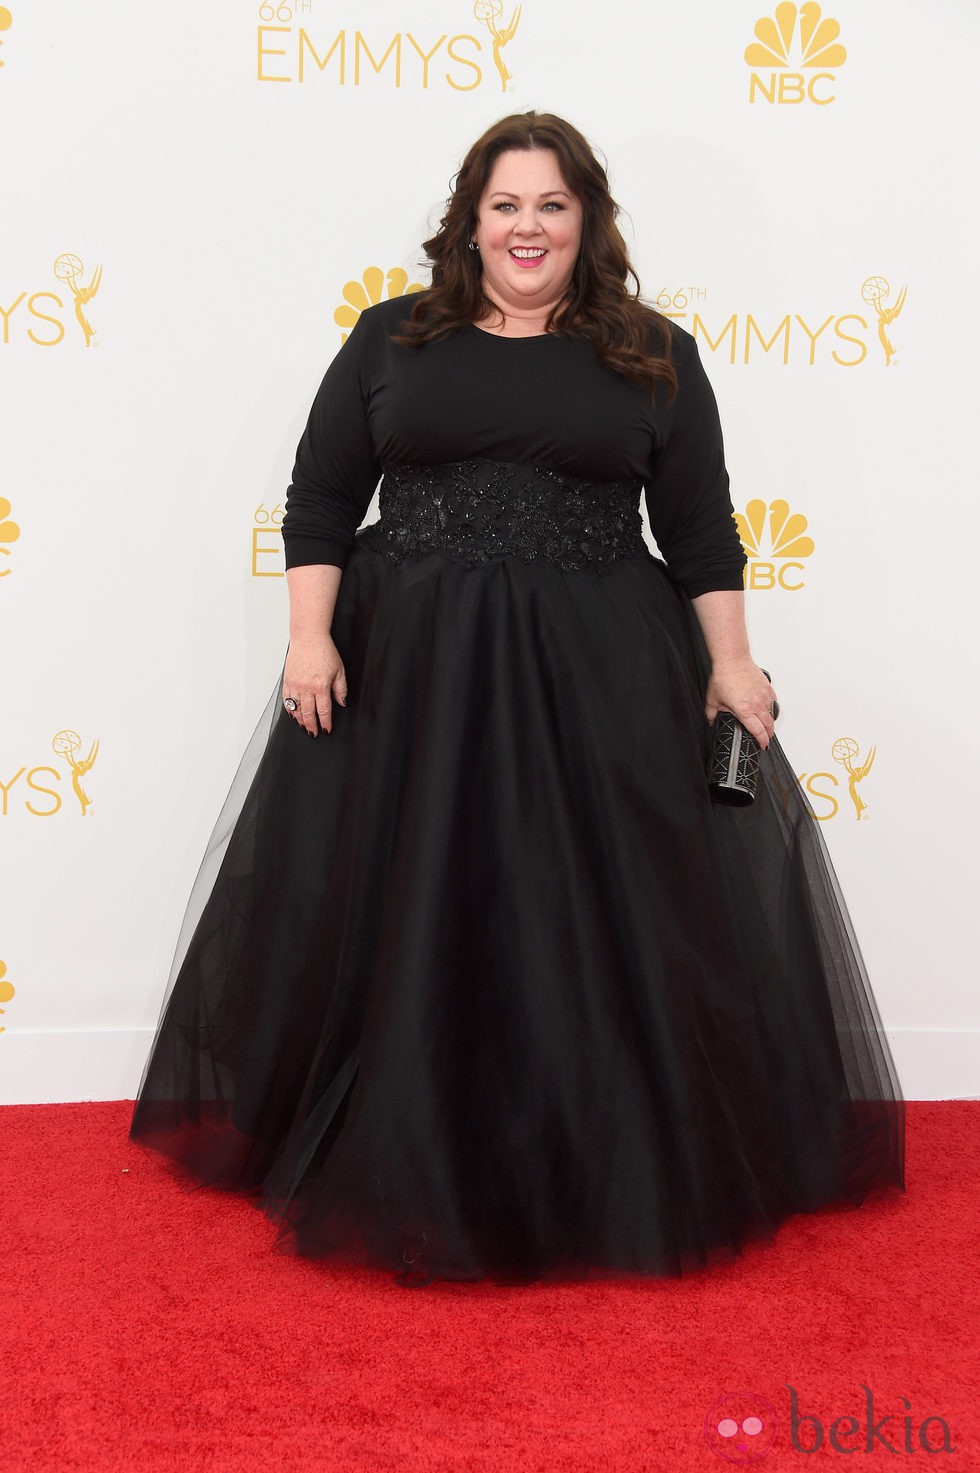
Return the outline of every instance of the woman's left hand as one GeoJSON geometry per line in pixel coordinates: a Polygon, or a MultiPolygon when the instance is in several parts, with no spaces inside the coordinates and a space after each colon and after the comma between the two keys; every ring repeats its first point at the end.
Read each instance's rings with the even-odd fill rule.
{"type": "Polygon", "coordinates": [[[761,748],[765,749],[774,733],[774,711],[776,696],[773,686],[759,666],[748,659],[713,667],[706,691],[705,711],[709,722],[713,722],[719,710],[730,710],[758,742],[761,748]]]}

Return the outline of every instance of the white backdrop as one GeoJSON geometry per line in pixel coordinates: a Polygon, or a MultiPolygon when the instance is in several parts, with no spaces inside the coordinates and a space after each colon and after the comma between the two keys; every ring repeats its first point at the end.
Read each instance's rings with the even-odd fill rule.
{"type": "Polygon", "coordinates": [[[975,868],[955,781],[980,769],[974,649],[979,516],[974,489],[974,71],[980,14],[964,0],[843,0],[823,11],[755,0],[704,0],[698,7],[526,0],[521,9],[473,0],[218,0],[185,9],[112,0],[12,0],[0,9],[0,112],[4,137],[0,248],[0,614],[4,668],[0,752],[0,1100],[21,1101],[132,1097],[155,1024],[188,891],[241,753],[278,678],[286,646],[287,600],[276,521],[311,398],[364,292],[424,280],[419,253],[469,142],[502,113],[532,107],[565,114],[603,150],[646,296],[661,299],[697,337],[721,406],[735,501],[751,555],[749,613],[755,656],[773,672],[784,710],[779,728],[837,864],[908,1098],[980,1095],[975,868]]]}

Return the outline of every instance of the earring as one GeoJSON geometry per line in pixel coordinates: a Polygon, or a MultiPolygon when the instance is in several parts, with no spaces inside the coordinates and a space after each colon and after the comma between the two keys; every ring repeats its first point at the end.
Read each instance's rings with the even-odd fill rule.
{"type": "Polygon", "coordinates": [[[469,250],[474,251],[479,251],[479,247],[477,243],[472,239],[468,244],[469,250]]]}

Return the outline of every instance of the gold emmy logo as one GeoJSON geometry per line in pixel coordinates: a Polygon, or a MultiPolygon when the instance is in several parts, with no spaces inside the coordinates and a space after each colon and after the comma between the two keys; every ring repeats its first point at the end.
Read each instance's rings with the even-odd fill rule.
{"type": "Polygon", "coordinates": [[[81,760],[77,757],[82,745],[81,739],[77,733],[71,730],[65,729],[58,732],[52,740],[52,749],[68,763],[72,774],[72,785],[81,806],[82,816],[87,816],[91,801],[82,787],[81,779],[93,766],[98,752],[99,744],[98,738],[93,742],[87,756],[81,760]]]}
{"type": "MultiPolygon", "coordinates": [[[[5,963],[0,959],[0,1003],[5,1003],[10,1001],[15,995],[15,989],[11,983],[6,980],[6,974],[7,968],[5,963]]],[[[0,1006],[0,1015],[5,1014],[5,1009],[0,1006]]],[[[6,1031],[4,1026],[0,1024],[0,1033],[6,1031]]],[[[2,12],[0,12],[0,19],[2,19],[2,12]]]]}
{"type": "Polygon", "coordinates": [[[503,59],[502,49],[511,41],[517,30],[520,21],[522,8],[519,4],[512,13],[509,23],[503,27],[499,25],[503,12],[502,0],[475,0],[474,15],[477,20],[487,27],[492,39],[492,52],[494,63],[501,80],[501,91],[506,91],[511,75],[503,59]]]}
{"type": "MultiPolygon", "coordinates": [[[[738,363],[748,366],[764,359],[789,367],[804,364],[812,368],[819,360],[850,369],[870,361],[874,320],[856,312],[786,313],[777,323],[774,317],[721,307],[710,297],[707,286],[689,286],[676,289],[666,288],[656,296],[655,305],[662,314],[684,322],[701,347],[734,366],[738,363]]],[[[888,363],[893,352],[886,330],[904,306],[907,290],[904,286],[892,306],[883,304],[891,289],[884,277],[872,276],[862,284],[863,299],[875,307],[879,337],[888,363]]]]}
{"type": "Polygon", "coordinates": [[[342,333],[342,343],[346,341],[348,333],[357,322],[362,312],[370,306],[379,304],[385,295],[389,299],[426,290],[422,283],[409,283],[408,273],[400,267],[392,268],[385,274],[380,267],[370,266],[363,273],[361,281],[350,281],[345,284],[342,294],[346,301],[334,311],[334,321],[340,327],[347,330],[342,333]]]}
{"type": "Polygon", "coordinates": [[[55,259],[53,270],[57,279],[69,287],[75,299],[75,315],[85,338],[85,346],[89,347],[95,332],[85,314],[85,308],[98,291],[101,282],[102,270],[101,265],[96,269],[88,286],[79,285],[78,279],[84,272],[83,262],[76,256],[70,253],[63,253],[55,259]]]}
{"type": "MultiPolygon", "coordinates": [[[[841,811],[843,798],[840,792],[842,781],[832,772],[825,770],[799,773],[798,780],[810,805],[812,818],[821,823],[835,819],[841,811]]],[[[860,753],[858,744],[852,737],[841,737],[834,742],[831,749],[834,760],[846,770],[848,791],[858,821],[866,816],[867,805],[858,791],[858,786],[867,776],[875,763],[876,749],[873,745],[862,763],[859,759],[860,753]]],[[[784,791],[783,798],[788,810],[789,794],[784,791]]]]}
{"type": "Polygon", "coordinates": [[[876,755],[876,747],[872,746],[863,762],[858,761],[860,749],[858,744],[853,738],[845,736],[838,739],[833,743],[832,752],[833,759],[844,767],[848,775],[848,792],[854,806],[857,819],[860,820],[865,817],[867,806],[858,791],[858,786],[872,769],[876,755]]]}
{"type": "MultiPolygon", "coordinates": [[[[11,511],[11,504],[6,498],[0,497],[0,552],[5,557],[10,557],[10,552],[7,545],[17,541],[20,535],[20,527],[15,521],[8,519],[11,511]]],[[[8,568],[0,568],[0,577],[8,576],[12,570],[8,568]]]]}
{"type": "Polygon", "coordinates": [[[262,502],[253,513],[251,567],[251,577],[285,577],[282,561],[283,549],[281,527],[284,517],[284,509],[279,503],[270,511],[262,502]],[[259,566],[262,559],[274,559],[279,566],[259,566]]]}
{"type": "Polygon", "coordinates": [[[901,313],[907,294],[907,285],[903,286],[895,300],[890,306],[883,306],[884,300],[890,293],[890,286],[887,280],[879,276],[873,276],[866,279],[862,285],[861,291],[862,299],[876,310],[878,321],[878,337],[884,353],[886,366],[891,366],[896,355],[888,335],[887,329],[901,313]]]}
{"type": "Polygon", "coordinates": [[[792,582],[793,575],[804,572],[803,564],[799,559],[809,558],[814,550],[814,541],[807,533],[807,518],[799,513],[792,513],[786,500],[776,500],[767,506],[763,500],[751,500],[743,513],[735,513],[735,520],[744,549],[749,559],[745,572],[745,587],[751,589],[771,589],[778,586],[788,591],[797,591],[804,586],[802,578],[792,582]],[[763,553],[779,562],[764,560],[763,553]]]}
{"type": "MultiPolygon", "coordinates": [[[[12,24],[13,20],[11,12],[5,7],[0,6],[0,32],[8,30],[12,24]]],[[[4,67],[4,62],[0,58],[0,68],[4,67]]],[[[0,40],[0,47],[4,43],[0,40]]]]}
{"type": "MultiPolygon", "coordinates": [[[[258,7],[256,78],[259,83],[301,84],[321,78],[341,87],[387,85],[403,91],[444,85],[456,92],[473,92],[492,73],[480,63],[485,47],[477,34],[441,32],[420,15],[409,30],[381,31],[378,20],[365,15],[369,7],[360,6],[367,29],[336,28],[318,12],[315,23],[299,23],[312,8],[311,0],[262,0],[258,7]]],[[[502,25],[502,0],[475,0],[471,14],[490,31],[493,60],[504,91],[511,77],[501,54],[516,32],[522,11],[518,4],[506,26],[502,25]]]]}
{"type": "Polygon", "coordinates": [[[847,51],[838,41],[840,26],[836,20],[824,18],[819,3],[806,3],[799,7],[791,3],[779,3],[772,17],[763,17],[756,22],[754,33],[757,39],[746,48],[743,58],[753,70],[750,82],[749,101],[754,102],[759,93],[770,103],[798,103],[808,99],[820,106],[834,101],[834,95],[818,91],[818,84],[833,83],[836,79],[830,68],[838,68],[847,60],[847,51]],[[810,74],[789,70],[792,55],[794,62],[810,74]],[[755,68],[769,72],[769,87],[755,68]]]}

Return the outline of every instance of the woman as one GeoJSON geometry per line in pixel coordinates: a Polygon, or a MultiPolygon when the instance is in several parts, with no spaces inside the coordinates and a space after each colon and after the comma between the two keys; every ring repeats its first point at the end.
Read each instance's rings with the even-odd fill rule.
{"type": "Polygon", "coordinates": [[[821,837],[773,733],[774,689],[750,656],[743,617],[742,566],[715,402],[692,337],[640,303],[603,169],[578,131],[549,114],[506,117],[471,147],[429,252],[432,288],[367,310],[324,376],[298,450],[284,523],[291,634],[282,681],[244,759],[195,887],[160,1026],[139,1093],[131,1135],[176,1160],[194,1179],[252,1194],[279,1225],[282,1249],[392,1268],[400,1283],[679,1273],[730,1257],[790,1215],[904,1185],[904,1107],[880,1022],[821,837]],[[704,772],[718,710],[731,710],[765,749],[758,798],[742,811],[712,805],[704,772]],[[648,551],[640,532],[640,491],[665,564],[648,551]],[[380,521],[358,531],[380,476],[380,521]]]}

